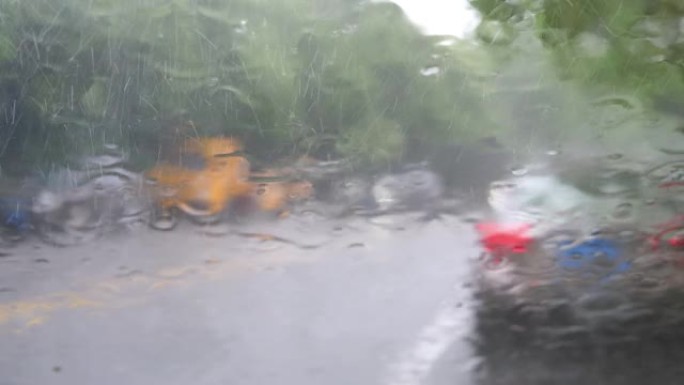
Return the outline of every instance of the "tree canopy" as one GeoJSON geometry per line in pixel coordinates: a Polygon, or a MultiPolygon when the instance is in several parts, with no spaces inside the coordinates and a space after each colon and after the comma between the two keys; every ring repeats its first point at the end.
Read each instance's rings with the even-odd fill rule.
{"type": "Polygon", "coordinates": [[[76,154],[96,153],[106,143],[117,143],[128,149],[141,167],[153,163],[160,140],[172,127],[174,119],[194,120],[199,135],[237,135],[246,141],[250,152],[267,160],[300,153],[326,157],[349,157],[361,163],[379,166],[395,161],[410,151],[444,141],[465,141],[489,135],[497,128],[487,115],[477,95],[478,73],[488,66],[485,55],[473,66],[462,60],[470,42],[445,42],[445,38],[424,36],[406,18],[400,8],[392,4],[355,1],[305,0],[262,1],[248,0],[59,0],[6,0],[0,3],[0,121],[0,158],[4,169],[34,167],[70,160],[76,154]]]}

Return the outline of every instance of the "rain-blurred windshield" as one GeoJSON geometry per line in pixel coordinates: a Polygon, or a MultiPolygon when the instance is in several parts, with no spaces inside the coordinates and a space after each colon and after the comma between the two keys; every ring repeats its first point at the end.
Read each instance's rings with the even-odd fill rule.
{"type": "Polygon", "coordinates": [[[0,384],[154,384],[412,385],[683,384],[684,317],[684,3],[672,0],[4,0],[0,2],[0,337],[0,384]]]}

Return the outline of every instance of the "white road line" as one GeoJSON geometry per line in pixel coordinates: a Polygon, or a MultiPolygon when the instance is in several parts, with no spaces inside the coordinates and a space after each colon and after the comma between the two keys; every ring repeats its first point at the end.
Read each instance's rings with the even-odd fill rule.
{"type": "Polygon", "coordinates": [[[461,295],[440,306],[434,318],[420,332],[415,342],[408,351],[396,364],[390,366],[388,377],[384,383],[388,385],[421,385],[437,362],[454,342],[470,334],[472,330],[472,312],[469,306],[465,306],[469,301],[467,290],[460,289],[461,295]]]}

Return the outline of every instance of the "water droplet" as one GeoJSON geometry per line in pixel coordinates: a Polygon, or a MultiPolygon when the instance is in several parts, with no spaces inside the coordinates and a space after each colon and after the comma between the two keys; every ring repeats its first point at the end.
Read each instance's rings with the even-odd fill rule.
{"type": "Polygon", "coordinates": [[[158,230],[167,231],[171,230],[175,228],[177,224],[177,218],[169,212],[160,212],[158,213],[154,213],[150,225],[153,228],[158,230]]]}
{"type": "Polygon", "coordinates": [[[511,169],[511,173],[515,176],[523,176],[527,174],[528,173],[528,169],[526,167],[522,166],[516,166],[511,169]]]}
{"type": "Polygon", "coordinates": [[[105,151],[109,153],[109,152],[116,153],[118,154],[120,151],[120,149],[118,145],[117,144],[107,143],[109,144],[105,144],[104,147],[105,151]]]}
{"type": "Polygon", "coordinates": [[[626,202],[622,203],[620,203],[615,209],[613,213],[613,217],[616,219],[622,220],[630,218],[633,214],[634,208],[633,204],[626,202]]]}
{"type": "Polygon", "coordinates": [[[424,76],[433,76],[439,74],[440,72],[441,71],[439,67],[435,66],[431,66],[421,69],[420,73],[424,76]]]}
{"type": "Polygon", "coordinates": [[[597,252],[594,256],[594,265],[599,268],[606,269],[610,269],[614,267],[616,263],[616,261],[615,260],[610,258],[609,256],[602,252],[597,252]]]}
{"type": "Polygon", "coordinates": [[[640,277],[637,282],[638,286],[643,289],[651,289],[658,288],[660,285],[660,281],[656,279],[648,277],[640,277]]]}
{"type": "Polygon", "coordinates": [[[616,308],[621,305],[623,301],[622,298],[616,295],[608,294],[588,294],[579,300],[579,305],[586,310],[593,311],[605,311],[612,310],[616,308]]]}
{"type": "Polygon", "coordinates": [[[219,237],[227,235],[231,233],[231,228],[227,225],[223,223],[217,223],[205,225],[200,227],[199,232],[201,234],[213,237],[219,237]]]}
{"type": "Polygon", "coordinates": [[[436,44],[436,45],[441,46],[451,46],[455,44],[457,40],[449,38],[441,41],[436,44]]]}
{"type": "Polygon", "coordinates": [[[641,234],[637,231],[633,230],[622,230],[617,234],[620,239],[624,241],[634,241],[639,239],[640,235],[641,234]]]}
{"type": "Polygon", "coordinates": [[[559,150],[548,150],[546,153],[546,155],[551,156],[557,156],[561,153],[560,152],[559,150]]]}

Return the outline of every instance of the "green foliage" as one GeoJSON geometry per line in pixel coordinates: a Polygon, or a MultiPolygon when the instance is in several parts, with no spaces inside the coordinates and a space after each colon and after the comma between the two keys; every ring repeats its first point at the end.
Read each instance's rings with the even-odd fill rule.
{"type": "Polygon", "coordinates": [[[684,3],[676,0],[572,0],[530,0],[519,2],[517,6],[507,6],[508,2],[501,0],[471,0],[471,4],[484,15],[483,24],[495,21],[504,23],[508,28],[525,29],[530,27],[523,20],[533,18],[537,35],[551,53],[555,66],[562,76],[579,80],[589,87],[602,89],[609,92],[621,92],[638,96],[648,105],[659,99],[675,100],[674,104],[684,105],[684,33],[680,21],[684,14],[684,3]]]}
{"type": "MultiPolygon", "coordinates": [[[[6,0],[0,3],[0,102],[0,150],[3,168],[60,162],[79,155],[98,152],[105,143],[121,143],[143,167],[155,161],[161,141],[174,128],[165,122],[178,117],[195,121],[199,135],[231,134],[245,139],[251,152],[266,160],[299,153],[353,157],[361,163],[383,164],[399,159],[408,149],[449,140],[458,142],[487,135],[495,128],[471,89],[480,82],[464,65],[470,54],[460,45],[447,46],[438,44],[442,39],[423,36],[404,16],[401,10],[390,3],[340,2],[325,0],[167,0],[6,0]]],[[[474,67],[487,67],[482,56],[474,67]]]]}
{"type": "Polygon", "coordinates": [[[338,148],[342,153],[349,154],[353,159],[361,164],[371,164],[379,166],[390,164],[401,157],[405,146],[405,136],[400,127],[396,122],[385,119],[380,119],[374,121],[364,122],[346,131],[342,136],[338,142],[338,148]]]}

